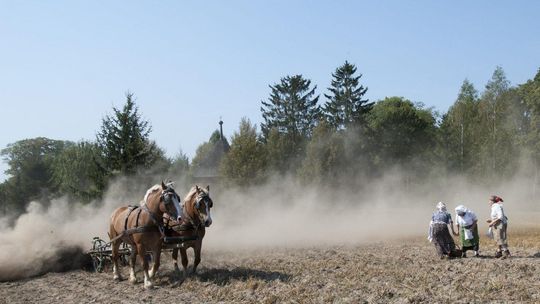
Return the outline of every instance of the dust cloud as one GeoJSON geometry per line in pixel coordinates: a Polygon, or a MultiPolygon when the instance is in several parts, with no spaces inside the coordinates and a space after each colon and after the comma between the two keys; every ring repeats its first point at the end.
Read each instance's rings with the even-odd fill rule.
{"type": "Polygon", "coordinates": [[[116,207],[129,204],[137,204],[142,197],[136,199],[131,196],[124,180],[112,184],[103,201],[90,203],[86,205],[76,202],[71,202],[64,198],[52,200],[46,209],[43,204],[34,201],[29,203],[25,213],[19,216],[11,227],[7,225],[7,219],[0,219],[0,277],[0,281],[12,280],[37,275],[49,271],[60,271],[79,266],[84,262],[84,252],[91,247],[91,240],[95,235],[107,240],[108,222],[111,213],[116,207]],[[75,259],[79,261],[66,261],[66,259],[75,259]]]}
{"type": "Polygon", "coordinates": [[[396,171],[356,189],[335,189],[304,187],[296,183],[291,179],[286,180],[280,179],[261,187],[244,191],[232,189],[226,189],[215,199],[213,214],[214,224],[207,232],[205,248],[231,248],[286,246],[319,246],[355,244],[371,242],[398,241],[411,237],[427,236],[428,224],[437,202],[442,201],[446,203],[449,211],[455,220],[454,208],[462,203],[477,214],[481,231],[488,231],[485,221],[490,215],[490,206],[487,199],[492,193],[503,197],[505,211],[510,219],[510,225],[525,227],[534,225],[540,212],[540,205],[533,194],[533,189],[529,180],[516,178],[495,186],[479,186],[457,177],[434,180],[427,184],[407,184],[407,175],[396,171]]]}
{"type": "MultiPolygon", "coordinates": [[[[212,211],[213,225],[208,228],[204,243],[204,250],[230,250],[252,248],[351,245],[371,242],[403,240],[410,237],[426,236],[430,216],[439,200],[445,202],[454,218],[453,208],[462,203],[478,214],[481,232],[487,229],[483,220],[489,217],[488,195],[496,194],[504,198],[506,212],[510,220],[510,225],[532,225],[538,217],[540,209],[531,181],[525,178],[516,178],[495,186],[477,186],[459,177],[435,179],[428,184],[407,183],[407,175],[397,170],[361,186],[337,188],[303,186],[292,178],[274,178],[264,185],[247,189],[226,188],[219,185],[211,185],[211,196],[214,202],[212,211]]],[[[0,281],[18,279],[51,271],[67,270],[77,267],[78,259],[90,248],[92,238],[96,235],[108,241],[107,235],[109,216],[116,207],[129,204],[138,204],[151,184],[123,180],[112,183],[103,200],[85,205],[62,198],[54,200],[46,207],[38,202],[31,202],[25,213],[17,218],[13,225],[8,225],[7,219],[0,219],[0,281]]],[[[182,182],[175,187],[181,197],[186,194],[191,185],[182,182]]]]}

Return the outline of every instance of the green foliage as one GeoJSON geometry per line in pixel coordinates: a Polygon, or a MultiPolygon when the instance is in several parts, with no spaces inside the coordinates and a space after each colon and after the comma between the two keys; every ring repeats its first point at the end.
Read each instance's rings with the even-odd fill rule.
{"type": "Polygon", "coordinates": [[[370,110],[373,103],[369,103],[367,99],[363,99],[368,89],[358,83],[363,74],[355,75],[357,70],[356,66],[346,61],[342,66],[338,67],[332,75],[333,77],[329,90],[331,94],[324,94],[328,100],[325,104],[323,111],[329,124],[333,127],[339,130],[353,124],[363,124],[365,120],[365,116],[370,110]]]}
{"type": "Polygon", "coordinates": [[[193,158],[191,170],[193,175],[198,177],[209,176],[218,176],[220,163],[222,159],[229,150],[230,146],[226,138],[222,138],[220,131],[216,130],[211,135],[208,142],[203,143],[197,148],[195,157],[193,158]]]}
{"type": "Polygon", "coordinates": [[[270,86],[271,92],[267,101],[263,101],[261,109],[263,121],[260,136],[249,119],[243,118],[232,138],[231,146],[218,130],[213,132],[208,141],[199,146],[191,164],[185,154],[181,152],[169,160],[162,149],[149,138],[151,127],[139,114],[131,93],[126,94],[126,102],[122,109],[113,108],[113,114],[105,117],[95,143],[85,141],[77,143],[40,138],[21,140],[7,146],[1,153],[8,166],[8,179],[0,185],[0,212],[21,212],[29,201],[35,199],[45,200],[65,194],[84,202],[100,197],[112,177],[137,174],[139,183],[154,184],[156,173],[165,178],[212,178],[223,177],[228,184],[244,187],[259,183],[273,173],[285,174],[294,173],[305,182],[331,186],[357,186],[363,178],[371,178],[394,166],[405,168],[408,174],[417,172],[425,178],[441,164],[449,171],[458,172],[481,181],[492,182],[503,176],[510,176],[526,166],[520,166],[519,159],[534,160],[534,166],[525,168],[536,187],[540,180],[540,68],[534,78],[516,87],[511,87],[502,68],[497,67],[481,95],[466,78],[462,84],[455,102],[437,124],[438,114],[430,109],[401,97],[390,97],[373,104],[363,97],[368,89],[359,84],[361,76],[352,64],[347,62],[335,70],[322,117],[314,86],[300,75],[283,77],[279,83],[270,86]]]}
{"type": "Polygon", "coordinates": [[[463,83],[457,100],[444,117],[440,129],[447,168],[457,170],[474,178],[489,182],[497,180],[500,175],[510,176],[518,171],[521,153],[530,134],[532,110],[525,100],[527,94],[522,90],[523,86],[519,89],[511,88],[502,68],[497,67],[480,98],[472,85],[467,80],[463,83]]]}
{"type": "Polygon", "coordinates": [[[311,81],[303,78],[301,75],[283,77],[280,83],[270,86],[271,92],[268,102],[262,101],[262,105],[261,110],[264,121],[261,126],[264,137],[267,138],[271,129],[275,128],[280,134],[286,134],[295,142],[299,142],[309,137],[320,116],[320,109],[317,103],[320,96],[315,96],[316,85],[310,89],[311,81]]]}
{"type": "Polygon", "coordinates": [[[422,158],[429,160],[433,151],[435,143],[435,134],[436,128],[434,115],[431,110],[417,106],[410,101],[400,97],[390,97],[376,103],[367,118],[369,127],[374,138],[373,142],[373,146],[376,156],[375,163],[380,167],[384,167],[390,165],[400,164],[404,166],[410,166],[415,159],[422,158]]]}
{"type": "Polygon", "coordinates": [[[537,163],[540,164],[540,68],[534,78],[519,86],[518,93],[523,104],[526,110],[522,111],[525,118],[523,125],[525,141],[526,146],[537,163]]]}
{"type": "Polygon", "coordinates": [[[306,142],[311,136],[312,131],[321,116],[320,108],[317,104],[319,96],[315,96],[316,85],[310,89],[311,81],[303,78],[301,75],[283,77],[280,83],[270,86],[271,92],[268,102],[262,101],[262,105],[261,110],[264,122],[261,124],[261,128],[268,152],[268,162],[270,170],[283,173],[292,168],[293,171],[297,168],[303,155],[306,142]]]}
{"type": "Polygon", "coordinates": [[[444,116],[440,128],[442,135],[442,142],[447,168],[452,170],[454,169],[462,172],[467,168],[473,168],[478,161],[481,145],[477,140],[479,134],[478,125],[480,120],[479,115],[479,102],[478,93],[472,84],[466,78],[462,85],[457,99],[444,116]]]}
{"type": "Polygon", "coordinates": [[[84,202],[88,202],[101,196],[106,186],[107,182],[106,172],[98,145],[94,143],[82,141],[75,145],[71,145],[63,150],[54,160],[52,168],[53,173],[52,177],[54,182],[57,186],[60,193],[69,195],[76,199],[84,202]]]}
{"type": "Polygon", "coordinates": [[[132,93],[126,93],[126,102],[122,109],[113,108],[114,114],[111,116],[107,115],[103,120],[101,130],[97,136],[97,142],[100,147],[107,171],[112,175],[120,174],[131,175],[136,173],[139,168],[149,168],[154,164],[156,160],[161,158],[162,151],[158,150],[156,145],[149,140],[149,136],[151,128],[148,122],[142,119],[135,104],[132,93]]]}
{"type": "Polygon", "coordinates": [[[26,204],[35,199],[48,199],[55,193],[56,189],[55,185],[52,180],[53,164],[55,159],[65,148],[74,145],[66,141],[54,140],[42,137],[38,138],[21,140],[9,145],[0,152],[9,167],[6,172],[9,176],[3,187],[4,205],[4,209],[9,209],[17,212],[21,211],[25,208],[26,204]]]}
{"type": "Polygon", "coordinates": [[[475,138],[481,144],[480,154],[475,167],[476,175],[496,179],[496,175],[504,171],[506,166],[505,162],[510,160],[510,156],[513,154],[512,143],[514,130],[510,129],[508,125],[509,111],[512,106],[511,101],[508,94],[509,90],[509,83],[501,67],[497,67],[487,84],[479,102],[479,122],[476,127],[480,133],[475,138]]]}
{"type": "Polygon", "coordinates": [[[256,130],[256,126],[251,124],[250,120],[246,118],[242,118],[239,128],[239,131],[234,133],[232,137],[230,150],[221,163],[221,176],[225,177],[229,183],[240,186],[248,186],[259,183],[263,177],[263,171],[265,168],[265,153],[263,144],[259,139],[256,130]]]}
{"type": "Polygon", "coordinates": [[[305,145],[305,140],[299,143],[294,141],[293,137],[279,132],[276,128],[272,128],[267,135],[264,145],[266,152],[267,169],[269,173],[274,173],[285,174],[289,172],[295,172],[302,158],[305,145]]]}
{"type": "Polygon", "coordinates": [[[306,183],[325,184],[337,184],[346,171],[347,160],[345,150],[345,139],[343,133],[338,132],[328,123],[323,121],[314,129],[312,139],[306,147],[306,155],[298,172],[299,177],[306,183]]]}
{"type": "Polygon", "coordinates": [[[170,169],[169,169],[171,176],[183,177],[187,177],[189,173],[190,166],[189,159],[185,153],[181,150],[172,158],[171,162],[170,169]]]}

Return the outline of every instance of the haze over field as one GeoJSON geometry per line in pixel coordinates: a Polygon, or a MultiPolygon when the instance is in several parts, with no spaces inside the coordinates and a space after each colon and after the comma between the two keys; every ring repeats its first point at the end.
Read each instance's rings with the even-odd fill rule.
{"type": "MultiPolygon", "coordinates": [[[[510,219],[512,228],[534,226],[540,212],[540,206],[532,195],[529,181],[517,178],[492,187],[475,186],[458,178],[435,180],[430,184],[416,185],[407,185],[403,174],[395,171],[385,177],[358,188],[326,189],[322,188],[304,187],[292,179],[276,179],[264,185],[243,190],[239,189],[213,187],[211,193],[214,203],[213,215],[214,223],[208,230],[204,243],[205,250],[240,250],[262,248],[302,248],[316,246],[356,245],[384,241],[404,241],[412,237],[426,236],[428,223],[437,201],[445,201],[455,219],[453,208],[462,203],[477,213],[481,232],[487,229],[483,220],[489,217],[488,196],[494,192],[505,198],[505,209],[510,219]]],[[[128,180],[122,179],[111,185],[103,201],[84,205],[61,198],[53,200],[48,207],[33,201],[25,213],[18,218],[12,227],[8,226],[7,218],[0,219],[0,280],[6,280],[38,274],[51,267],[57,255],[67,248],[77,247],[84,251],[90,249],[91,239],[96,235],[108,241],[107,235],[109,216],[114,208],[128,203],[137,204],[142,198],[147,186],[137,185],[138,191],[126,192],[128,180]]],[[[188,185],[177,185],[177,191],[182,194],[187,193],[188,185]]]]}
{"type": "MultiPolygon", "coordinates": [[[[0,300],[9,303],[355,303],[468,303],[473,302],[540,303],[540,248],[538,244],[540,205],[540,2],[449,1],[319,2],[298,1],[112,2],[35,1],[0,2],[0,225],[0,300]],[[210,188],[212,224],[205,232],[200,266],[187,269],[184,277],[174,269],[170,249],[164,248],[157,276],[141,281],[144,259],[137,257],[135,280],[125,264],[113,275],[107,251],[103,271],[94,271],[90,250],[94,236],[108,242],[110,215],[118,206],[139,205],[148,188],[172,181],[182,199],[194,185],[210,188]],[[480,254],[458,258],[437,255],[435,246],[427,240],[430,217],[441,200],[456,221],[455,206],[464,205],[478,216],[480,254]],[[509,258],[496,259],[497,243],[486,236],[491,194],[502,197],[508,223],[509,258]]],[[[191,267],[199,251],[187,249],[191,267]]]]}

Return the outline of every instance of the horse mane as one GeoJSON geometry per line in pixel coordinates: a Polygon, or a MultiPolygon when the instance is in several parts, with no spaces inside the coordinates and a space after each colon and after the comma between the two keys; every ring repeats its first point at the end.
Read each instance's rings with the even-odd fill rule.
{"type": "Polygon", "coordinates": [[[196,186],[193,186],[190,190],[186,196],[184,200],[184,202],[190,202],[197,193],[196,188],[196,186]]]}
{"type": "Polygon", "coordinates": [[[156,184],[149,189],[147,191],[141,204],[147,202],[148,196],[161,189],[161,185],[156,184]]]}

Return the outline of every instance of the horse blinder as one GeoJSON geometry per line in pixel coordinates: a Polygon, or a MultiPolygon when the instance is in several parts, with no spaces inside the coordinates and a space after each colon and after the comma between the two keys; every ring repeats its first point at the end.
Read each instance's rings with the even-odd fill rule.
{"type": "Polygon", "coordinates": [[[161,198],[160,196],[160,201],[161,201],[166,205],[173,203],[173,201],[170,195],[173,195],[177,197],[179,202],[181,201],[179,196],[172,190],[167,189],[167,190],[162,191],[161,198]]]}

